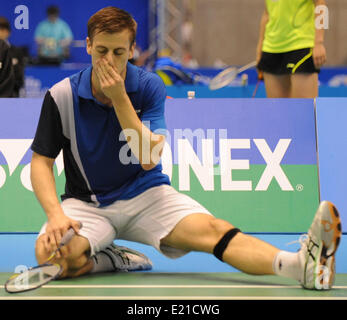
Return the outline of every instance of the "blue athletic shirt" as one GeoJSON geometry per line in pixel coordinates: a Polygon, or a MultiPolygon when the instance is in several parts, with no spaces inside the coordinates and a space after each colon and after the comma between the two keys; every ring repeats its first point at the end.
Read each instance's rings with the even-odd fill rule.
{"type": "MultiPolygon", "coordinates": [[[[65,192],[60,199],[74,198],[93,203],[97,206],[101,207],[109,205],[118,200],[130,199],[150,188],[164,184],[171,184],[168,176],[162,173],[162,166],[160,162],[153,170],[144,171],[138,161],[134,163],[135,158],[127,145],[114,109],[99,102],[93,97],[91,87],[91,77],[92,66],[60,81],[47,91],[43,103],[36,133],[31,149],[38,154],[55,159],[63,149],[64,165],[66,179],[65,192]],[[128,156],[128,163],[120,160],[120,152],[128,156]]],[[[140,119],[152,132],[163,134],[166,128],[164,114],[164,108],[166,97],[166,88],[159,76],[128,63],[125,84],[126,90],[134,108],[140,119]]]]}

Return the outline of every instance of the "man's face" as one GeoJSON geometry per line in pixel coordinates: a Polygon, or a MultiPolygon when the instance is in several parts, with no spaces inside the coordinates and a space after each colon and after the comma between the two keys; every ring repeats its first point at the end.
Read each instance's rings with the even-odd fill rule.
{"type": "Polygon", "coordinates": [[[130,31],[125,29],[121,32],[112,34],[103,32],[95,34],[93,38],[92,43],[88,37],[87,40],[87,50],[88,54],[92,56],[92,65],[94,66],[97,61],[101,58],[105,58],[110,64],[114,66],[119,74],[125,79],[127,62],[133,57],[134,50],[135,44],[130,45],[130,31]]]}
{"type": "Polygon", "coordinates": [[[3,40],[7,40],[10,34],[9,30],[4,28],[0,28],[0,39],[3,40]]]}
{"type": "Polygon", "coordinates": [[[48,15],[47,17],[49,21],[53,23],[57,21],[58,17],[58,15],[52,14],[53,15],[48,15]]]}

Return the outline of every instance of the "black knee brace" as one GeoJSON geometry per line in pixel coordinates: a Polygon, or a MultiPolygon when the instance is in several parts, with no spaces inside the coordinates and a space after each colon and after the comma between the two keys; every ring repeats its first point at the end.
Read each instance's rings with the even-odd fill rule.
{"type": "Polygon", "coordinates": [[[227,246],[234,236],[239,232],[241,232],[241,230],[237,228],[233,228],[227,232],[217,244],[215,247],[213,251],[213,254],[221,261],[223,261],[222,257],[225,250],[227,246]]]}

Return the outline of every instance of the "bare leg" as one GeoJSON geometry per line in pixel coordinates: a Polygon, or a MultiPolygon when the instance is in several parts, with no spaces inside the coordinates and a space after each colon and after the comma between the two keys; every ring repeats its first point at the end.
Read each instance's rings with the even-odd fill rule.
{"type": "Polygon", "coordinates": [[[268,98],[289,98],[291,94],[291,76],[289,75],[276,75],[268,73],[264,73],[264,80],[266,92],[268,98]]]}
{"type": "MultiPolygon", "coordinates": [[[[169,235],[162,239],[163,244],[188,251],[200,251],[212,253],[215,246],[228,230],[234,227],[229,222],[215,218],[206,214],[201,214],[197,213],[188,216],[180,221],[169,235]]],[[[274,274],[273,267],[273,261],[279,250],[271,245],[263,241],[251,236],[239,232],[229,243],[223,255],[223,260],[227,263],[241,271],[251,274],[274,274]]]]}
{"type": "Polygon", "coordinates": [[[299,74],[295,74],[291,75],[291,95],[290,93],[291,98],[316,98],[318,95],[318,74],[316,73],[309,74],[303,73],[297,73],[299,74]]]}
{"type": "Polygon", "coordinates": [[[253,274],[274,274],[273,266],[273,262],[279,250],[271,245],[259,239],[239,232],[230,242],[223,256],[223,260],[236,268],[246,273],[253,274]]]}

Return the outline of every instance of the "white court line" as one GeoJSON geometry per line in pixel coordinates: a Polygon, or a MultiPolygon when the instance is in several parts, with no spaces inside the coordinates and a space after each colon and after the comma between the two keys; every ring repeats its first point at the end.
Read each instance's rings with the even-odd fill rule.
{"type": "Polygon", "coordinates": [[[287,296],[283,297],[273,296],[268,297],[258,296],[35,296],[17,297],[0,297],[0,300],[347,300],[347,297],[307,297],[287,296]]]}
{"type": "Polygon", "coordinates": [[[190,289],[221,289],[225,288],[226,289],[233,288],[237,289],[266,288],[272,289],[275,288],[282,289],[301,288],[301,286],[277,286],[255,285],[44,285],[43,288],[63,288],[80,289],[84,288],[101,289],[145,289],[165,288],[190,289]]]}
{"type": "MultiPolygon", "coordinates": [[[[297,289],[303,287],[299,285],[91,285],[85,284],[87,285],[45,285],[40,288],[59,289],[59,288],[64,289],[142,289],[168,288],[189,289],[224,289],[261,289],[297,289]]],[[[347,286],[333,286],[333,289],[347,289],[347,286]]],[[[4,285],[0,285],[0,288],[4,288],[4,285]]]]}
{"type": "MultiPolygon", "coordinates": [[[[167,288],[171,288],[192,289],[224,289],[222,288],[229,289],[273,289],[293,289],[302,288],[301,286],[295,285],[282,286],[278,285],[234,285],[46,285],[42,287],[49,288],[96,288],[113,289],[111,288],[120,289],[124,288],[129,289],[139,289],[144,288],[144,289],[167,288]]],[[[347,286],[334,286],[334,289],[347,289],[347,286]]]]}

